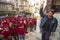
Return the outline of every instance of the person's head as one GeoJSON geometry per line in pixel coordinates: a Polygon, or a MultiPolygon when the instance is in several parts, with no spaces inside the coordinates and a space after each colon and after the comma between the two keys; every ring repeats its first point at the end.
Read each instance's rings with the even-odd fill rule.
{"type": "Polygon", "coordinates": [[[49,9],[48,11],[47,9],[47,14],[50,18],[51,17],[54,15],[54,10],[53,9],[49,9]]]}

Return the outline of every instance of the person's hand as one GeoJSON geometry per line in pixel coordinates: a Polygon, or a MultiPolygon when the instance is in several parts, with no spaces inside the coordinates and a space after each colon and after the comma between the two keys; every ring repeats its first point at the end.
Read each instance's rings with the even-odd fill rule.
{"type": "Polygon", "coordinates": [[[54,32],[51,32],[51,36],[54,36],[54,32]]]}
{"type": "Polygon", "coordinates": [[[43,8],[43,4],[42,5],[41,3],[40,8],[43,8]]]}

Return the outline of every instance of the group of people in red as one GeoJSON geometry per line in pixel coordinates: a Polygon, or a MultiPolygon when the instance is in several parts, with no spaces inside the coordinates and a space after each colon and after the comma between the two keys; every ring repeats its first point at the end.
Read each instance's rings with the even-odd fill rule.
{"type": "Polygon", "coordinates": [[[30,32],[33,31],[33,28],[36,29],[36,19],[34,18],[30,18],[29,16],[29,18],[25,16],[16,16],[18,17],[12,16],[7,16],[9,17],[1,18],[0,19],[0,40],[12,40],[12,38],[15,40],[25,40],[25,34],[29,32],[28,31],[27,32],[28,28],[30,28],[30,32]]]}

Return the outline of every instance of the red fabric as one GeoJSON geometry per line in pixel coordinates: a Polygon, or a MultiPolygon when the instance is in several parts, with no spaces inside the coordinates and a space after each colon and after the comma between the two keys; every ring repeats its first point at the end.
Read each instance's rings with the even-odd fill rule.
{"type": "Polygon", "coordinates": [[[3,30],[3,28],[0,28],[0,35],[3,30]]]}
{"type": "Polygon", "coordinates": [[[13,33],[14,34],[18,34],[18,28],[12,28],[11,30],[13,33]]]}
{"type": "Polygon", "coordinates": [[[8,19],[6,19],[7,23],[9,23],[11,21],[8,19]]]}
{"type": "Polygon", "coordinates": [[[11,22],[15,23],[15,19],[12,19],[11,22]]]}
{"type": "Polygon", "coordinates": [[[20,27],[24,26],[23,20],[22,22],[21,20],[18,24],[19,28],[20,27]]]}
{"type": "Polygon", "coordinates": [[[2,28],[9,27],[9,24],[7,23],[3,23],[2,26],[2,28]]]}
{"type": "Polygon", "coordinates": [[[2,23],[6,23],[6,20],[2,19],[1,22],[2,23]]]}
{"type": "Polygon", "coordinates": [[[29,21],[28,24],[31,28],[32,25],[32,21],[29,21]]]}
{"type": "Polygon", "coordinates": [[[10,38],[8,37],[11,36],[11,32],[9,30],[5,31],[7,30],[1,32],[1,34],[4,35],[5,40],[6,39],[10,38]]]}
{"type": "Polygon", "coordinates": [[[25,33],[25,32],[24,28],[19,28],[19,33],[20,35],[24,35],[25,33]]]}
{"type": "Polygon", "coordinates": [[[36,19],[33,19],[33,24],[36,25],[36,19]]]}

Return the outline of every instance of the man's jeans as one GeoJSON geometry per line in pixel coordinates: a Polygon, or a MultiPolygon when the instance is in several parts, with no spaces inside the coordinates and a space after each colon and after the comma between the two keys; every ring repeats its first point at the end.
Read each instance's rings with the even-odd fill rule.
{"type": "Polygon", "coordinates": [[[50,34],[50,32],[43,30],[42,33],[42,40],[49,40],[50,34]]]}
{"type": "Polygon", "coordinates": [[[25,35],[19,35],[19,40],[25,40],[25,35]]]}
{"type": "Polygon", "coordinates": [[[18,34],[14,34],[13,36],[14,40],[19,40],[19,38],[18,34]]]}

